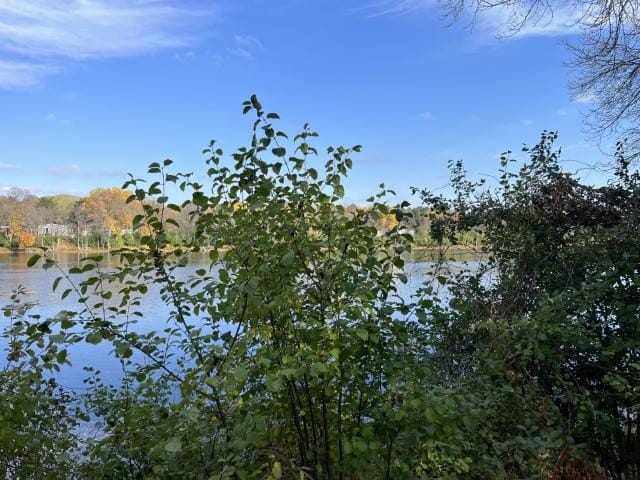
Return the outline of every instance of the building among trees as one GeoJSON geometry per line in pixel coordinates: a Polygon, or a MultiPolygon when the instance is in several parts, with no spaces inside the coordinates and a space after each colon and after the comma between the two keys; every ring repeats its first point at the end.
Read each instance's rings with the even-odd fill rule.
{"type": "Polygon", "coordinates": [[[38,236],[46,235],[50,235],[58,237],[74,237],[76,233],[74,228],[68,225],[59,224],[53,223],[48,223],[46,224],[38,225],[37,230],[38,236]]]}

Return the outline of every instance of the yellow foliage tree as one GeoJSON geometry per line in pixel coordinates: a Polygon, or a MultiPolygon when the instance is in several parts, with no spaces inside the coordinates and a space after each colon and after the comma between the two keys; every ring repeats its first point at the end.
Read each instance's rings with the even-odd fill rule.
{"type": "Polygon", "coordinates": [[[24,207],[20,204],[16,204],[12,210],[10,215],[9,222],[9,229],[14,232],[19,232],[26,227],[26,213],[24,207]]]}
{"type": "Polygon", "coordinates": [[[36,245],[37,238],[33,233],[23,230],[16,233],[15,237],[18,241],[18,248],[24,248],[31,247],[36,245]]]}
{"type": "Polygon", "coordinates": [[[386,231],[391,230],[397,226],[398,225],[398,221],[395,215],[396,214],[386,214],[382,215],[379,221],[381,228],[386,231]]]}
{"type": "Polygon", "coordinates": [[[140,206],[135,202],[128,204],[126,202],[127,198],[131,195],[131,192],[117,188],[101,188],[91,191],[88,196],[82,201],[82,208],[86,216],[92,224],[103,228],[112,235],[120,235],[124,229],[131,228],[134,216],[141,212],[140,206]]]}

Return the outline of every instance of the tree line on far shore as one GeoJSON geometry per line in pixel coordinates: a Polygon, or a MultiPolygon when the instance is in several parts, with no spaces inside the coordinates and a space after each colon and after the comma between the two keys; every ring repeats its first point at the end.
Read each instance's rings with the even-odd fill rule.
{"type": "MultiPolygon", "coordinates": [[[[0,247],[13,248],[46,247],[52,248],[105,249],[139,245],[140,235],[135,229],[134,221],[142,212],[142,207],[135,202],[127,203],[127,199],[133,192],[116,187],[95,189],[83,197],[65,194],[38,197],[27,190],[14,187],[5,195],[0,197],[0,247]]],[[[436,247],[442,242],[435,238],[432,232],[432,224],[437,223],[439,214],[422,206],[409,209],[413,216],[402,219],[403,225],[413,233],[415,247],[436,247]]],[[[176,245],[193,239],[194,229],[190,214],[194,209],[186,208],[180,211],[170,210],[166,213],[177,222],[169,227],[169,242],[176,245]]],[[[445,244],[477,248],[482,247],[484,236],[479,229],[456,238],[444,238],[445,244]]],[[[387,213],[370,222],[381,235],[397,226],[399,221],[393,214],[387,213]]],[[[359,209],[358,205],[352,203],[345,206],[345,214],[352,214],[359,209]]],[[[155,200],[147,200],[146,204],[153,205],[155,200]]]]}
{"type": "MultiPolygon", "coordinates": [[[[19,248],[68,246],[80,249],[95,248],[111,248],[137,244],[139,235],[134,232],[134,220],[142,211],[140,205],[126,202],[132,192],[119,188],[97,188],[84,197],[63,194],[39,197],[23,189],[13,188],[4,196],[0,196],[0,247],[19,248]]],[[[181,226],[172,230],[171,234],[176,242],[189,239],[193,232],[188,221],[188,211],[172,213],[181,226]]]]}

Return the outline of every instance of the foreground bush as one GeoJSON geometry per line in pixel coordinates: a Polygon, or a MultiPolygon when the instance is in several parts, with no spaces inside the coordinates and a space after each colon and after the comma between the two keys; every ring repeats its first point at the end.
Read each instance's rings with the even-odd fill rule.
{"type": "Polygon", "coordinates": [[[452,200],[422,192],[424,200],[443,218],[438,231],[451,236],[480,226],[491,243],[491,259],[482,266],[480,275],[462,276],[456,282],[452,308],[433,317],[434,337],[440,339],[435,349],[440,364],[452,378],[475,381],[482,373],[490,375],[494,384],[516,388],[535,388],[539,411],[547,415],[552,411],[560,415],[566,445],[555,470],[561,471],[565,462],[570,470],[580,464],[581,476],[555,476],[551,478],[598,478],[603,474],[616,479],[638,478],[640,474],[640,235],[640,174],[631,172],[620,145],[617,152],[615,176],[603,187],[584,186],[575,176],[562,171],[559,151],[554,150],[555,134],[545,132],[538,146],[528,151],[530,158],[515,174],[507,168],[513,162],[506,153],[502,159],[502,174],[495,189],[483,189],[469,180],[459,164],[454,166],[452,178],[456,193],[452,200]],[[496,275],[490,283],[485,279],[492,271],[496,275]]]}
{"type": "MultiPolygon", "coordinates": [[[[615,348],[597,357],[600,347],[589,335],[600,330],[602,310],[593,311],[588,327],[574,319],[594,297],[606,302],[624,292],[616,286],[578,304],[559,287],[576,278],[601,286],[603,271],[612,271],[602,254],[588,262],[594,231],[571,230],[559,236],[547,223],[555,206],[545,191],[557,169],[545,139],[514,184],[507,175],[501,197],[487,192],[471,203],[475,188],[458,170],[453,177],[459,193],[454,203],[423,193],[433,213],[432,236],[442,241],[480,225],[494,252],[488,264],[453,277],[439,264],[415,295],[401,296],[398,288],[407,281],[403,259],[413,240],[402,228],[409,203],[390,206],[385,199],[394,193],[382,187],[365,208],[345,213],[343,180],[352,166],[351,155],[361,148],[329,148],[323,162],[311,142],[317,135],[306,127],[291,141],[272,124],[279,116],[265,112],[254,96],[243,108],[256,117],[251,142],[226,161],[214,142],[206,149],[208,184],[198,184],[190,174],[170,173],[171,160],[150,165],[151,184],[132,177],[125,185],[144,211],[132,220],[141,237],[141,248],[125,248],[113,253],[122,261],[112,271],[102,271],[99,257],[89,257],[54,282],[62,297],[77,296],[79,308],[45,320],[13,308],[10,337],[15,340],[5,371],[54,370],[69,362],[68,347],[80,342],[109,342],[125,373],[121,386],[103,384],[98,373],[90,370],[87,393],[64,402],[79,409],[60,409],[59,429],[37,430],[52,445],[46,471],[49,478],[248,478],[351,479],[562,478],[564,467],[581,468],[596,476],[611,469],[602,455],[601,468],[584,460],[603,451],[598,441],[616,442],[622,415],[632,415],[637,404],[627,365],[637,350],[633,330],[624,331],[629,343],[615,343],[621,334],[612,326],[625,324],[621,317],[609,327],[615,348]],[[140,310],[141,297],[156,291],[172,310],[164,331],[146,332],[140,310]],[[168,211],[191,210],[195,242],[170,250],[167,226],[176,222],[168,211]],[[190,253],[209,246],[210,267],[185,278],[179,274],[190,253]],[[597,389],[586,385],[593,378],[572,368],[580,361],[606,361],[597,389]],[[168,202],[168,185],[175,184],[190,197],[181,206],[168,202]],[[77,423],[101,426],[100,434],[89,438],[73,428],[77,423]],[[391,215],[397,219],[382,236],[372,224],[391,215]],[[501,276],[487,283],[484,267],[498,269],[501,276]],[[541,200],[544,208],[536,218],[528,216],[541,200]],[[601,394],[617,384],[618,398],[601,394]],[[530,248],[540,258],[528,264],[530,248]],[[573,259],[569,269],[558,258],[573,259]]],[[[2,466],[16,478],[33,477],[33,458],[0,448],[2,466]]],[[[40,409],[21,424],[3,422],[3,444],[30,433],[40,409]]],[[[629,295],[614,298],[633,324],[633,298],[629,295]]],[[[20,393],[23,402],[44,388],[41,376],[20,393]]],[[[47,268],[60,268],[46,253],[31,259],[47,268]]],[[[612,248],[613,231],[602,227],[602,242],[612,248]]],[[[42,409],[53,408],[60,397],[49,392],[42,409]]],[[[627,230],[616,231],[635,248],[627,230]]],[[[616,443],[616,455],[631,451],[616,443]]],[[[620,187],[630,195],[632,183],[620,187]]]]}

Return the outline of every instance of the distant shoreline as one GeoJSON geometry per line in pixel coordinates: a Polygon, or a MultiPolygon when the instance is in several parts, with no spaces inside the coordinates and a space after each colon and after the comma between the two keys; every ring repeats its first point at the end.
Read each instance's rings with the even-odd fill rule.
{"type": "MultiPolygon", "coordinates": [[[[119,249],[115,248],[109,250],[105,248],[97,248],[79,249],[75,247],[67,245],[54,248],[49,248],[46,252],[53,253],[67,253],[90,254],[105,254],[119,249]]],[[[445,247],[445,253],[466,254],[471,254],[480,255],[488,253],[480,249],[483,247],[477,247],[462,245],[450,245],[445,247]]],[[[42,249],[38,247],[14,248],[0,247],[0,255],[33,254],[38,253],[42,253],[42,249]]],[[[413,245],[411,251],[413,253],[419,253],[423,252],[436,254],[440,252],[441,247],[421,246],[413,245]]],[[[226,249],[220,249],[223,251],[226,249]]]]}
{"type": "MultiPolygon", "coordinates": [[[[64,247],[60,247],[48,249],[48,252],[57,253],[87,253],[91,254],[96,253],[108,253],[107,249],[92,248],[86,249],[81,249],[70,247],[64,247]]],[[[28,254],[41,253],[42,249],[38,247],[14,248],[0,247],[0,254],[28,254]]],[[[116,249],[111,249],[112,251],[116,249]]]]}

